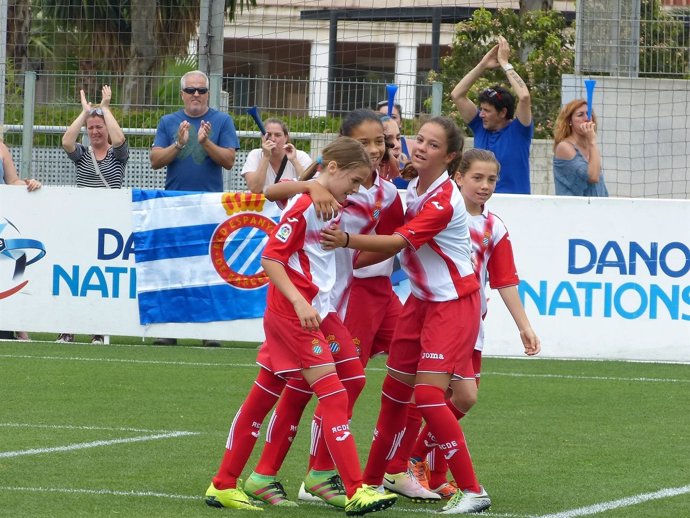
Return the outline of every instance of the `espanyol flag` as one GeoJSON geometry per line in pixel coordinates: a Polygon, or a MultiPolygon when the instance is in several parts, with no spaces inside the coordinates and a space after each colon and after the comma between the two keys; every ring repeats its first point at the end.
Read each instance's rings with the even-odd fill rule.
{"type": "Polygon", "coordinates": [[[134,242],[140,324],[175,322],[205,322],[262,317],[264,313],[268,279],[260,264],[261,254],[270,233],[280,218],[280,209],[260,194],[244,193],[208,193],[153,190],[132,190],[134,242]]]}

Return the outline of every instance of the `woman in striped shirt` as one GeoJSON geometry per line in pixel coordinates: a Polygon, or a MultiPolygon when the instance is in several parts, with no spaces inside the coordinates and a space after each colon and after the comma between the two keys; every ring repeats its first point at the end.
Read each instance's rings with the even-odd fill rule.
{"type": "Polygon", "coordinates": [[[73,122],[63,136],[62,144],[69,157],[75,164],[77,172],[77,186],[95,188],[122,188],[126,166],[129,156],[128,146],[124,134],[117,121],[110,110],[111,90],[107,84],[102,87],[102,100],[99,106],[92,109],[91,105],[86,99],[84,91],[80,90],[82,111],[73,122]],[[77,142],[82,126],[86,126],[90,146],[85,146],[77,142]]]}
{"type": "MultiPolygon", "coordinates": [[[[77,174],[77,187],[98,188],[122,188],[129,152],[124,133],[110,110],[111,88],[105,84],[102,88],[102,100],[100,106],[94,109],[86,99],[84,90],[80,91],[82,111],[73,122],[62,137],[62,145],[68,156],[75,163],[77,174]],[[77,142],[82,126],[86,126],[87,134],[90,143],[89,147],[77,142]]],[[[56,341],[60,343],[74,343],[74,333],[60,333],[56,341]]],[[[104,344],[104,335],[92,335],[91,344],[104,344]]]]}

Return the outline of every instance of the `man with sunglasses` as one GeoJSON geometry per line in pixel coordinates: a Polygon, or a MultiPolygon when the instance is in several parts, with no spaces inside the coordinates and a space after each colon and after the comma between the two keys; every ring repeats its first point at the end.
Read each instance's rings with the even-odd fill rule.
{"type": "Polygon", "coordinates": [[[181,79],[181,95],[184,107],[175,113],[164,115],[159,123],[150,155],[152,167],[157,170],[167,165],[167,172],[165,186],[166,190],[223,192],[223,169],[231,169],[234,165],[236,150],[240,147],[233,120],[229,115],[209,107],[209,79],[203,72],[196,70],[184,74],[181,79]]]}
{"type": "MultiPolygon", "coordinates": [[[[196,70],[184,74],[181,79],[181,95],[184,107],[175,113],[164,115],[159,123],[150,154],[152,169],[159,169],[167,165],[167,172],[165,186],[165,190],[186,191],[224,192],[223,169],[229,170],[233,167],[239,143],[233,120],[229,115],[209,107],[209,80],[204,72],[196,70]]],[[[161,338],[154,341],[155,345],[175,345],[177,340],[173,338],[161,338]]],[[[210,347],[220,346],[220,342],[213,340],[203,340],[204,345],[210,347]]]]}
{"type": "Polygon", "coordinates": [[[526,85],[509,62],[510,48],[506,39],[499,35],[498,42],[468,74],[464,76],[451,93],[451,97],[465,122],[474,133],[474,147],[492,151],[501,165],[500,174],[495,193],[531,194],[529,156],[534,127],[531,109],[531,98],[526,85]],[[518,99],[517,108],[512,92],[499,86],[486,89],[479,94],[479,109],[468,97],[469,90],[485,71],[500,67],[505,71],[508,80],[518,99]]]}

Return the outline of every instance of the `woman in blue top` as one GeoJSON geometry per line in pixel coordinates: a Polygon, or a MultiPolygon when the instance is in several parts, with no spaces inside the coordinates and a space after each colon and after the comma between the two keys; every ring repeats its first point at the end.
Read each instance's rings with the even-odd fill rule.
{"type": "Polygon", "coordinates": [[[593,113],[591,121],[587,115],[587,102],[583,99],[576,99],[565,105],[561,110],[556,121],[554,136],[554,150],[553,167],[556,195],[599,197],[608,197],[608,191],[606,187],[601,166],[601,158],[596,139],[596,117],[593,113]]]}

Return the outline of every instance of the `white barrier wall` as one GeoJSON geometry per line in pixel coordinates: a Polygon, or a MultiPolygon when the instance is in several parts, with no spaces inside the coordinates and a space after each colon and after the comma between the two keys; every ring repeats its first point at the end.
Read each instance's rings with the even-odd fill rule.
{"type": "MultiPolygon", "coordinates": [[[[690,362],[690,202],[679,200],[607,199],[495,195],[490,208],[504,220],[509,228],[522,284],[520,288],[529,317],[542,340],[544,357],[601,358],[677,361],[690,362]]],[[[84,190],[68,187],[45,187],[33,194],[20,187],[0,186],[0,329],[37,331],[257,341],[262,339],[261,319],[201,324],[159,324],[146,327],[139,325],[136,298],[136,277],[131,234],[130,190],[84,190]],[[23,273],[15,258],[24,251],[28,262],[23,273]]],[[[498,294],[492,291],[487,319],[487,355],[519,355],[522,351],[519,335],[498,294]]]]}

